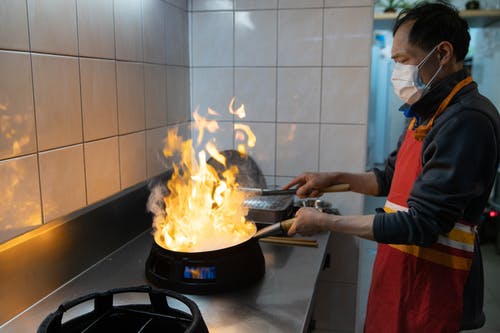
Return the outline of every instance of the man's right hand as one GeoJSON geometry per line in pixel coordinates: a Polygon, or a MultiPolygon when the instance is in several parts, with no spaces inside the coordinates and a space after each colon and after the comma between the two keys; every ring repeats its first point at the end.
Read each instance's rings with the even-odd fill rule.
{"type": "Polygon", "coordinates": [[[308,172],[304,172],[295,178],[282,188],[284,189],[288,189],[296,185],[297,185],[297,190],[296,194],[299,198],[310,197],[319,197],[322,193],[323,189],[334,184],[332,177],[332,173],[324,173],[308,172]]]}

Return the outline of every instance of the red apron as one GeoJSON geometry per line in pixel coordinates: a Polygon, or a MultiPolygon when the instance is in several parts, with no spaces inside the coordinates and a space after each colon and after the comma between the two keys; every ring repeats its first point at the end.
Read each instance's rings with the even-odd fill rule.
{"type": "MultiPolygon", "coordinates": [[[[365,326],[365,333],[386,333],[459,332],[463,308],[463,291],[471,265],[474,248],[475,228],[464,221],[459,221],[447,235],[440,235],[437,242],[428,248],[412,245],[379,244],[374,266],[369,296],[365,326]]],[[[407,200],[415,180],[421,172],[422,137],[417,136],[411,123],[398,153],[390,191],[384,209],[387,213],[408,210],[407,200]]],[[[443,101],[438,110],[447,106],[453,96],[443,101]]],[[[462,84],[458,89],[451,90],[453,95],[466,84],[462,84]]]]}

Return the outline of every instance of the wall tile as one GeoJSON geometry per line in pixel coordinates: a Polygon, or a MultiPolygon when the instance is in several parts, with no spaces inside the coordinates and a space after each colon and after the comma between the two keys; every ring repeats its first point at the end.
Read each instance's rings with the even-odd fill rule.
{"type": "Polygon", "coordinates": [[[3,0],[0,4],[0,49],[10,49],[28,51],[29,49],[28,24],[26,2],[17,0],[3,0]]]}
{"type": "Polygon", "coordinates": [[[0,243],[35,226],[40,225],[42,221],[41,217],[40,194],[37,159],[36,155],[31,155],[23,157],[4,161],[0,161],[0,203],[0,243]]]}
{"type": "Polygon", "coordinates": [[[263,9],[277,9],[278,5],[278,0],[234,0],[235,2],[235,9],[238,10],[242,10],[263,9]]]}
{"type": "Polygon", "coordinates": [[[115,33],[116,58],[121,60],[142,61],[143,59],[142,32],[142,15],[141,0],[122,0],[118,1],[114,1],[115,33]]]}
{"type": "Polygon", "coordinates": [[[276,68],[254,68],[235,68],[235,95],[237,102],[245,104],[246,116],[245,121],[276,121],[276,68]]]}
{"type": "MultiPolygon", "coordinates": [[[[243,124],[250,126],[251,129],[257,139],[255,147],[249,147],[247,152],[255,161],[264,175],[274,175],[275,171],[276,137],[276,123],[260,123],[244,122],[243,124]]],[[[237,139],[239,134],[235,133],[235,148],[242,141],[237,139]]],[[[246,140],[248,136],[243,136],[246,140]]]]}
{"type": "Polygon", "coordinates": [[[162,65],[145,64],[144,67],[145,93],[145,106],[146,128],[152,128],[162,126],[166,126],[167,122],[167,79],[166,66],[162,65]]]}
{"type": "Polygon", "coordinates": [[[278,22],[278,66],[316,66],[321,65],[322,33],[322,27],[323,15],[321,9],[307,9],[303,10],[280,10],[278,22]]]}
{"type": "Polygon", "coordinates": [[[330,329],[335,328],[336,330],[343,331],[352,332],[354,327],[355,315],[356,293],[356,286],[349,284],[340,284],[322,281],[319,281],[317,289],[315,307],[313,316],[316,320],[316,329],[330,329]]]}
{"type": "Polygon", "coordinates": [[[166,171],[166,165],[165,158],[163,154],[164,141],[167,136],[167,127],[162,127],[150,130],[147,130],[146,135],[147,161],[147,177],[150,178],[159,174],[166,171]]]}
{"type": "Polygon", "coordinates": [[[45,152],[39,154],[40,174],[43,209],[44,223],[54,219],[74,211],[85,206],[86,202],[85,181],[83,150],[82,145],[78,145],[45,152]]]}
{"type": "Polygon", "coordinates": [[[360,172],[364,171],[365,165],[365,158],[364,154],[366,145],[366,125],[335,125],[321,124],[320,159],[320,171],[339,171],[360,172]]]}
{"type": "Polygon", "coordinates": [[[142,63],[121,62],[117,62],[117,85],[118,107],[118,123],[119,133],[123,134],[145,129],[144,96],[144,72],[142,63]]]}
{"type": "Polygon", "coordinates": [[[188,9],[188,2],[191,0],[166,0],[166,2],[175,6],[181,9],[186,10],[188,9]]]}
{"type": "Polygon", "coordinates": [[[279,0],[279,8],[322,8],[323,6],[323,0],[279,0]]]}
{"type": "Polygon", "coordinates": [[[358,6],[372,6],[374,1],[372,0],[325,0],[325,7],[339,7],[358,6]]]}
{"type": "Polygon", "coordinates": [[[362,68],[323,68],[323,72],[321,121],[331,123],[349,123],[366,124],[368,116],[368,98],[369,92],[370,72],[368,67],[362,68]]]}
{"type": "Polygon", "coordinates": [[[166,21],[166,63],[170,65],[186,66],[189,65],[188,35],[188,16],[187,12],[167,4],[166,21]]]}
{"type": "Polygon", "coordinates": [[[167,66],[167,105],[168,113],[167,118],[168,124],[173,124],[189,120],[190,118],[189,85],[189,71],[187,68],[174,66],[167,66]]]}
{"type": "Polygon", "coordinates": [[[78,30],[79,54],[83,56],[104,58],[115,59],[115,54],[114,15],[113,0],[77,0],[78,30]]]}
{"type": "Polygon", "coordinates": [[[232,10],[233,8],[233,0],[205,0],[201,1],[195,0],[192,3],[192,10],[196,11],[197,10],[232,10]]]}
{"type": "Polygon", "coordinates": [[[119,137],[120,167],[121,182],[122,190],[145,180],[147,176],[146,167],[146,145],[145,132],[139,132],[119,137]]]}
{"type": "Polygon", "coordinates": [[[192,104],[193,110],[199,106],[199,114],[203,116],[207,116],[207,110],[209,107],[214,110],[220,115],[216,117],[216,120],[232,120],[233,116],[228,112],[228,106],[234,94],[233,89],[233,68],[192,68],[192,104]]]}
{"type": "MultiPolygon", "coordinates": [[[[235,148],[233,143],[234,137],[233,122],[221,121],[217,123],[219,127],[217,131],[213,133],[209,133],[205,132],[200,144],[198,144],[199,133],[194,127],[191,122],[190,131],[191,129],[191,136],[193,139],[193,143],[196,153],[202,150],[206,150],[206,145],[209,141],[215,144],[218,151],[231,150],[235,148]]],[[[207,151],[207,158],[210,156],[207,151]]]]}
{"type": "Polygon", "coordinates": [[[144,61],[160,64],[166,64],[166,43],[167,39],[166,34],[166,14],[167,6],[162,0],[143,0],[142,4],[143,8],[143,35],[144,57],[144,61]]]}
{"type": "Polygon", "coordinates": [[[372,7],[360,7],[358,8],[343,8],[325,9],[324,14],[325,21],[324,28],[323,64],[326,66],[370,66],[373,16],[372,7]]]}
{"type": "Polygon", "coordinates": [[[277,123],[277,139],[276,174],[280,176],[286,176],[293,177],[305,171],[318,171],[318,159],[319,125],[314,124],[281,124],[277,123]]]}
{"type": "Polygon", "coordinates": [[[191,66],[233,66],[233,12],[195,12],[191,14],[192,22],[192,30],[191,34],[192,42],[191,66]]]}
{"type": "Polygon", "coordinates": [[[84,147],[87,199],[88,204],[94,203],[107,197],[115,193],[119,192],[120,188],[119,152],[117,136],[107,139],[86,143],[84,147]]]}
{"type": "Polygon", "coordinates": [[[35,121],[32,87],[31,64],[29,53],[8,52],[0,51],[0,159],[8,158],[24,154],[36,152],[35,121]]]}
{"type": "Polygon", "coordinates": [[[80,87],[78,62],[77,58],[32,54],[34,90],[36,118],[37,125],[38,146],[39,150],[44,150],[82,142],[82,122],[80,96],[80,87]]]}
{"type": "Polygon", "coordinates": [[[76,0],[28,0],[29,26],[30,34],[31,50],[37,52],[43,52],[70,55],[78,55],[77,31],[76,0]]]}
{"type": "Polygon", "coordinates": [[[277,38],[277,11],[272,11],[243,11],[235,12],[235,62],[236,66],[276,66],[277,38]]]}
{"type": "Polygon", "coordinates": [[[320,116],[320,110],[321,72],[321,68],[278,68],[278,82],[277,105],[277,113],[278,121],[307,122],[319,122],[320,116]]]}
{"type": "Polygon", "coordinates": [[[118,130],[117,107],[116,74],[116,65],[115,61],[94,59],[80,58],[80,70],[83,120],[84,140],[89,141],[116,135],[118,130]]]}

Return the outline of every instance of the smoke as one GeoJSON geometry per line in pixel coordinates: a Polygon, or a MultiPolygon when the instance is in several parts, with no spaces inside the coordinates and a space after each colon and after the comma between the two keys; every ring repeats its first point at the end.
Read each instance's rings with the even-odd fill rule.
{"type": "Polygon", "coordinates": [[[162,221],[166,220],[165,219],[166,215],[164,197],[167,196],[169,192],[164,182],[160,181],[153,181],[149,184],[150,194],[147,203],[147,211],[153,214],[153,226],[155,232],[162,221]]]}

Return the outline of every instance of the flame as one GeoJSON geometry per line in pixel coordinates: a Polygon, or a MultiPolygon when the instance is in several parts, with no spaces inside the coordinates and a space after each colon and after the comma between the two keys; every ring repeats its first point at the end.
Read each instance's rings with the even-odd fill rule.
{"type": "MultiPolygon", "coordinates": [[[[207,134],[215,132],[219,127],[217,122],[203,117],[196,110],[193,114],[194,124],[193,128],[199,133],[196,140],[191,139],[185,140],[178,135],[177,127],[168,131],[163,150],[165,157],[179,160],[173,164],[173,174],[167,183],[168,193],[153,190],[149,201],[158,205],[151,210],[155,215],[154,224],[154,238],[159,245],[170,250],[182,252],[197,252],[214,250],[231,246],[244,242],[254,235],[256,229],[255,224],[245,220],[248,210],[243,204],[245,197],[244,193],[238,190],[238,184],[235,179],[238,172],[237,166],[226,166],[226,159],[217,149],[214,140],[208,140],[204,147],[197,153],[194,144],[198,149],[207,134]],[[221,175],[207,162],[207,154],[226,168],[221,175]],[[158,204],[163,207],[159,211],[158,204]]],[[[255,137],[249,127],[245,125],[235,125],[234,129],[245,135],[248,139],[247,146],[255,146],[255,137]]],[[[234,98],[230,102],[229,110],[233,110],[234,98]]],[[[208,109],[208,115],[216,115],[215,111],[208,109]]],[[[244,111],[244,106],[237,109],[244,111]]],[[[242,111],[236,111],[240,116],[242,111]]]]}

